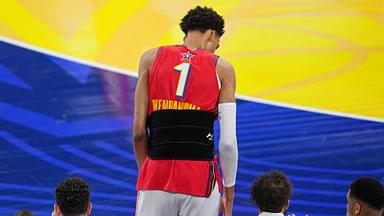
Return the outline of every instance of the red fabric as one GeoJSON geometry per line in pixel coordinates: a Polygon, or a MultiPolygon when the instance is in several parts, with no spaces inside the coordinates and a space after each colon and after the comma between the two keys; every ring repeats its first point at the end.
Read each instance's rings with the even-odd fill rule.
{"type": "MultiPolygon", "coordinates": [[[[219,86],[216,71],[216,63],[217,57],[211,53],[201,50],[192,51],[182,45],[160,47],[157,56],[149,76],[149,115],[154,111],[161,109],[199,109],[217,113],[217,108],[219,93],[219,86]],[[175,66],[182,64],[183,62],[191,64],[183,99],[176,96],[176,91],[181,73],[175,70],[175,66]]],[[[213,188],[214,182],[217,182],[221,191],[222,185],[217,160],[209,161],[173,160],[152,160],[147,157],[140,171],[137,183],[137,190],[161,190],[198,196],[208,197],[213,188]]]]}
{"type": "Polygon", "coordinates": [[[147,157],[140,171],[140,172],[137,184],[137,190],[160,190],[205,197],[209,197],[213,189],[214,182],[218,184],[221,193],[222,190],[222,185],[216,159],[210,162],[206,161],[175,160],[152,160],[147,157]],[[212,170],[213,166],[215,167],[214,171],[212,170]]]}
{"type": "Polygon", "coordinates": [[[162,100],[161,105],[165,101],[176,101],[183,104],[186,103],[194,105],[202,110],[217,112],[217,106],[219,94],[219,89],[216,71],[216,56],[208,52],[202,50],[192,51],[183,46],[168,46],[159,48],[157,56],[149,76],[149,114],[154,111],[153,100],[162,100]],[[191,67],[186,85],[185,95],[183,99],[176,96],[176,91],[181,73],[175,70],[175,66],[179,65],[184,62],[191,63],[191,67]],[[190,53],[192,56],[191,61],[183,60],[183,53],[190,53]]]}

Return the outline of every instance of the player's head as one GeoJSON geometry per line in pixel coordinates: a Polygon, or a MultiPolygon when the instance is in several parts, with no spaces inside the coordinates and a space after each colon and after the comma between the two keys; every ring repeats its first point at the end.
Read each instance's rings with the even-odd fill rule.
{"type": "Polygon", "coordinates": [[[363,177],[356,180],[350,185],[347,197],[348,204],[347,205],[347,216],[362,215],[379,215],[383,214],[384,202],[384,188],[382,184],[378,181],[374,179],[366,177],[363,177]]]}
{"type": "Polygon", "coordinates": [[[211,8],[198,6],[188,11],[188,12],[182,19],[180,25],[181,29],[185,34],[187,38],[190,33],[199,33],[203,34],[202,40],[204,40],[204,45],[203,49],[208,50],[206,51],[214,52],[219,46],[220,41],[220,37],[224,34],[224,20],[222,16],[221,16],[215,11],[211,8]]]}
{"type": "Polygon", "coordinates": [[[80,178],[68,178],[58,184],[55,191],[56,198],[55,211],[56,215],[67,216],[85,216],[91,214],[92,205],[90,201],[90,191],[87,182],[86,182],[80,178]]]}
{"type": "Polygon", "coordinates": [[[251,196],[252,194],[252,199],[259,209],[260,212],[268,212],[277,213],[284,212],[288,209],[289,205],[289,199],[291,195],[292,191],[292,185],[286,175],[279,171],[272,171],[262,175],[256,178],[253,184],[252,189],[251,196]]]}

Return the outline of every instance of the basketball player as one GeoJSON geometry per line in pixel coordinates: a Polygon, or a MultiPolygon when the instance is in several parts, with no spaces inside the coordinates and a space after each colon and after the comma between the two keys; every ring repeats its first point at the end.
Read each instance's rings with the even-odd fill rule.
{"type": "Polygon", "coordinates": [[[219,46],[220,38],[224,32],[224,19],[211,8],[198,6],[187,13],[182,20],[180,24],[182,30],[185,34],[183,45],[166,46],[149,50],[142,55],[139,67],[139,76],[135,94],[135,106],[133,136],[134,149],[139,172],[137,187],[138,188],[136,216],[203,216],[209,216],[218,215],[221,201],[223,214],[227,216],[232,215],[232,211],[238,155],[236,133],[235,74],[233,67],[227,62],[213,53],[219,46]],[[217,160],[214,154],[213,129],[213,124],[218,115],[220,123],[220,133],[219,154],[224,186],[223,198],[219,198],[222,187],[217,160]]]}

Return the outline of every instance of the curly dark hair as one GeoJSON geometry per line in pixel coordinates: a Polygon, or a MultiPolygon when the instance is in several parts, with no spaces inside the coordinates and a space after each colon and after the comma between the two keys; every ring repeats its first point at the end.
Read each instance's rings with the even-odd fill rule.
{"type": "Polygon", "coordinates": [[[276,213],[280,213],[284,205],[289,199],[292,193],[292,185],[286,175],[279,171],[275,170],[260,176],[256,178],[253,184],[252,189],[251,196],[252,194],[252,199],[261,211],[276,213]]]}
{"type": "Polygon", "coordinates": [[[384,186],[378,181],[372,178],[366,177],[361,177],[353,182],[350,186],[350,197],[357,199],[364,202],[365,203],[372,208],[378,210],[384,208],[384,186]]]}
{"type": "Polygon", "coordinates": [[[58,184],[55,191],[56,198],[56,202],[60,209],[63,215],[66,216],[77,215],[86,213],[89,201],[90,201],[90,191],[87,182],[80,178],[76,177],[74,178],[69,178],[65,180],[58,184]]]}
{"type": "Polygon", "coordinates": [[[198,30],[203,33],[209,29],[214,30],[218,33],[219,36],[222,36],[224,33],[224,18],[211,8],[198,6],[196,8],[189,10],[187,14],[183,17],[181,21],[180,26],[183,32],[187,35],[188,31],[198,30]]]}

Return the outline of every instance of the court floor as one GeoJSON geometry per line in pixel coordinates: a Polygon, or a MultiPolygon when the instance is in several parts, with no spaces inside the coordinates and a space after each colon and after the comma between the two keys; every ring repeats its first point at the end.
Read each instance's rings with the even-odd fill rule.
{"type": "Polygon", "coordinates": [[[222,38],[217,54],[233,64],[237,75],[237,92],[242,95],[326,110],[384,119],[384,64],[382,60],[384,56],[384,0],[191,0],[187,1],[157,0],[116,1],[110,0],[51,0],[47,1],[35,0],[2,0],[0,10],[0,36],[14,39],[79,58],[93,61],[136,72],[139,57],[145,50],[167,44],[180,44],[184,35],[179,28],[180,18],[197,5],[212,7],[225,18],[225,33],[222,38]]]}
{"type": "MultiPolygon", "coordinates": [[[[24,208],[30,209],[39,215],[50,215],[54,201],[53,191],[56,184],[64,178],[70,176],[80,176],[86,179],[90,184],[94,206],[94,215],[133,215],[135,208],[135,181],[137,173],[132,150],[131,138],[133,99],[136,77],[124,74],[119,70],[98,65],[81,63],[72,59],[59,57],[36,50],[27,49],[9,41],[1,40],[0,46],[0,215],[11,215],[19,209],[24,208]]],[[[289,212],[298,215],[325,215],[329,216],[345,214],[347,187],[352,180],[360,176],[370,176],[383,180],[384,174],[384,122],[372,121],[314,112],[238,98],[237,102],[238,106],[238,123],[239,167],[237,181],[234,214],[240,216],[255,215],[256,211],[250,200],[250,186],[254,177],[266,171],[278,169],[287,173],[294,185],[293,195],[289,212]]]]}

